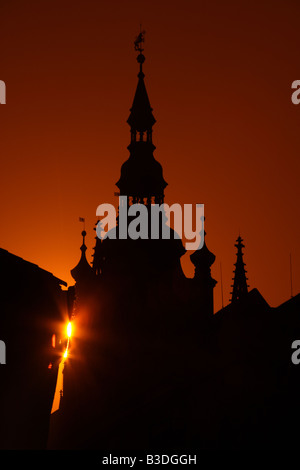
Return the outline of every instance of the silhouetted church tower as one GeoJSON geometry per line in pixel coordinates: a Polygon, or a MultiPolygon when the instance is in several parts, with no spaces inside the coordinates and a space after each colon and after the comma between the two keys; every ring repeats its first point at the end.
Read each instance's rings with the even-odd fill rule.
{"type": "MultiPolygon", "coordinates": [[[[194,279],[186,279],[181,267],[180,258],[186,251],[181,240],[171,228],[170,240],[164,240],[160,235],[158,240],[143,240],[133,241],[129,239],[125,241],[119,232],[119,221],[122,209],[137,203],[146,205],[148,209],[148,230],[150,235],[151,227],[151,213],[150,206],[156,204],[160,206],[164,203],[164,193],[167,183],[164,178],[162,166],[154,157],[155,146],[152,139],[153,126],[156,122],[147,92],[144,80],[143,66],[145,59],[143,52],[144,33],[141,32],[135,42],[135,50],[138,51],[137,61],[139,65],[138,82],[127,122],[130,127],[129,157],[122,165],[120,178],[116,184],[119,190],[119,194],[127,203],[121,200],[116,223],[116,234],[119,242],[113,242],[108,239],[101,240],[97,236],[93,259],[93,272],[102,279],[108,276],[124,275],[127,283],[129,276],[133,276],[134,284],[141,282],[145,285],[149,281],[159,282],[165,288],[172,285],[175,279],[190,286],[197,311],[201,311],[204,318],[213,314],[213,292],[216,282],[211,275],[211,267],[216,257],[209,251],[205,242],[203,247],[191,255],[191,260],[195,267],[194,279]]],[[[159,234],[167,222],[167,218],[162,206],[161,208],[159,227],[159,234]]],[[[179,290],[187,288],[181,286],[179,290]]]]}
{"type": "Polygon", "coordinates": [[[243,254],[242,249],[244,248],[243,239],[239,236],[236,241],[235,247],[237,248],[237,260],[235,264],[234,276],[233,281],[234,281],[233,286],[232,284],[233,289],[231,293],[231,302],[234,302],[238,300],[248,293],[248,287],[247,282],[248,278],[246,276],[247,271],[245,269],[245,264],[243,260],[243,254]]]}
{"type": "MultiPolygon", "coordinates": [[[[161,164],[155,159],[153,154],[155,149],[152,139],[153,126],[156,121],[153,115],[144,80],[143,65],[145,58],[143,51],[144,33],[141,32],[135,42],[135,50],[139,52],[137,59],[139,66],[138,81],[130,113],[127,122],[130,128],[129,158],[122,164],[120,177],[116,184],[119,190],[119,194],[122,198],[116,222],[116,234],[119,241],[124,241],[123,232],[119,234],[119,217],[123,208],[125,212],[130,205],[139,203],[148,207],[148,226],[149,240],[140,240],[134,244],[129,238],[125,243],[112,243],[107,239],[102,241],[97,236],[94,251],[93,271],[98,275],[110,273],[115,275],[123,270],[127,278],[130,270],[141,276],[141,269],[147,277],[158,276],[166,269],[175,269],[178,275],[184,277],[180,263],[180,258],[185,252],[181,239],[178,239],[172,229],[170,235],[171,240],[150,240],[151,224],[151,211],[150,206],[154,204],[160,205],[164,204],[164,190],[167,184],[163,176],[163,170],[161,164]]],[[[167,220],[162,207],[159,216],[159,234],[167,220]]],[[[126,222],[130,223],[130,215],[126,222]]]]}

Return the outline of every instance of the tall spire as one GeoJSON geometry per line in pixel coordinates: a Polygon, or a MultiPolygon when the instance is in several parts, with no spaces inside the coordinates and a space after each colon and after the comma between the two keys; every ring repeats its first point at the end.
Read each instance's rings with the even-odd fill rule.
{"type": "Polygon", "coordinates": [[[147,141],[152,140],[152,128],[156,121],[152,113],[152,110],[146,89],[144,81],[145,76],[142,68],[145,61],[145,57],[143,53],[144,50],[142,46],[145,40],[145,31],[142,31],[140,26],[140,33],[134,42],[135,51],[138,51],[137,61],[140,65],[140,69],[138,75],[139,79],[131,110],[130,108],[130,115],[127,121],[131,128],[132,132],[132,138],[135,142],[136,136],[136,132],[138,132],[140,140],[143,140],[144,134],[147,131],[147,141]]]}
{"type": "Polygon", "coordinates": [[[152,128],[156,121],[153,115],[152,110],[144,81],[144,77],[143,66],[145,59],[142,46],[144,42],[144,36],[145,32],[141,31],[134,42],[134,49],[139,52],[137,58],[140,68],[138,75],[138,82],[133,102],[127,122],[131,129],[131,141],[128,147],[130,154],[129,158],[122,166],[120,179],[116,184],[120,191],[120,195],[131,197],[133,202],[150,203],[153,197],[157,203],[162,203],[164,199],[164,190],[167,184],[163,177],[162,168],[159,162],[154,158],[153,154],[155,147],[152,142],[152,128]]]}
{"type": "Polygon", "coordinates": [[[246,276],[247,271],[245,269],[245,264],[243,260],[243,254],[242,250],[244,247],[243,240],[239,234],[239,236],[236,241],[235,247],[237,248],[237,260],[235,264],[234,276],[233,281],[234,281],[233,286],[232,284],[233,289],[231,293],[231,302],[234,302],[240,299],[248,293],[248,287],[247,282],[248,278],[246,276]]]}
{"type": "Polygon", "coordinates": [[[132,132],[132,140],[135,141],[137,136],[139,140],[144,140],[144,134],[146,131],[146,141],[152,140],[152,128],[156,121],[153,115],[152,110],[149,99],[146,89],[144,81],[145,76],[142,70],[142,65],[145,60],[145,56],[140,53],[137,58],[137,60],[140,65],[140,70],[138,74],[138,83],[133,102],[127,122],[131,128],[132,132]],[[135,134],[138,132],[138,136],[135,134]]]}

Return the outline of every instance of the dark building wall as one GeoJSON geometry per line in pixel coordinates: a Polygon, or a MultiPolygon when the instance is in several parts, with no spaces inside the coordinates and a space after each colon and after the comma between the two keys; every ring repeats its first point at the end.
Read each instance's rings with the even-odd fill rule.
{"type": "Polygon", "coordinates": [[[64,283],[46,271],[33,264],[28,262],[1,249],[0,254],[0,339],[6,343],[6,364],[0,366],[1,387],[0,392],[0,447],[5,449],[20,448],[42,448],[46,446],[50,414],[56,383],[59,359],[59,355],[57,349],[59,336],[67,313],[66,295],[60,287],[64,283]],[[52,347],[52,334],[56,334],[56,348],[52,347]]]}

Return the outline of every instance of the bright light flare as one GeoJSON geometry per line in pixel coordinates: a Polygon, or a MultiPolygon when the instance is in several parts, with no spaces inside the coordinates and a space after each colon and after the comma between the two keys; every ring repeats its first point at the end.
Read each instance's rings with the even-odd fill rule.
{"type": "Polygon", "coordinates": [[[72,333],[72,325],[70,321],[67,326],[67,334],[68,338],[70,338],[72,333]]]}
{"type": "Polygon", "coordinates": [[[69,350],[70,343],[70,339],[72,332],[72,325],[70,321],[67,325],[67,334],[68,340],[67,338],[67,343],[65,351],[63,355],[64,359],[67,359],[69,350]]]}

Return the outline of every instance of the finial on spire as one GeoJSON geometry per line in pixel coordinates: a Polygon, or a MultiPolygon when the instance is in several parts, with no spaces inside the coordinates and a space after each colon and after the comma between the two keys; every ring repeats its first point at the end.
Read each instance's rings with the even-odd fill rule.
{"type": "Polygon", "coordinates": [[[136,38],[134,42],[134,45],[135,51],[140,51],[138,52],[142,53],[144,49],[143,50],[142,45],[145,41],[145,37],[144,39],[145,34],[145,30],[142,31],[141,24],[140,25],[140,32],[138,36],[136,38]]]}
{"type": "Polygon", "coordinates": [[[140,65],[140,74],[143,74],[142,69],[142,64],[143,64],[145,60],[145,56],[141,53],[144,51],[143,47],[142,47],[145,41],[145,30],[142,31],[142,28],[140,23],[140,32],[138,36],[136,38],[134,42],[134,49],[139,52],[139,55],[137,56],[137,60],[140,65]]]}
{"type": "Polygon", "coordinates": [[[85,230],[84,229],[81,233],[81,234],[83,238],[83,243],[81,248],[82,252],[83,250],[86,251],[87,247],[86,249],[85,240],[86,234],[87,234],[85,230]]]}
{"type": "Polygon", "coordinates": [[[85,218],[81,217],[79,217],[79,222],[82,222],[83,224],[83,229],[85,232],[85,218]]]}

